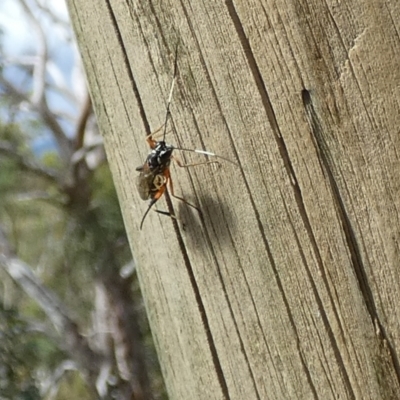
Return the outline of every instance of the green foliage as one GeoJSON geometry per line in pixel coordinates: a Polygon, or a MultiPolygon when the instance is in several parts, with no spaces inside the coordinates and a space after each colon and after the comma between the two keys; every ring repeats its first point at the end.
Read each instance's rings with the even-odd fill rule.
{"type": "Polygon", "coordinates": [[[58,393],[57,400],[71,400],[71,393],[75,394],[72,398],[82,400],[91,400],[93,395],[88,391],[87,386],[83,380],[81,375],[76,371],[72,371],[66,375],[65,379],[61,382],[58,393]]]}
{"type": "MultiPolygon", "coordinates": [[[[34,333],[28,323],[22,319],[16,308],[6,308],[0,301],[0,399],[19,399],[23,400],[27,399],[32,400],[41,399],[38,386],[39,381],[36,375],[37,371],[46,372],[50,375],[66,357],[53,342],[48,339],[48,337],[38,333],[34,333]]],[[[73,381],[73,385],[80,389],[77,392],[82,393],[82,397],[75,398],[87,398],[87,390],[80,376],[77,374],[73,381]]]]}
{"type": "Polygon", "coordinates": [[[4,205],[5,199],[5,195],[13,191],[17,186],[16,184],[18,176],[18,171],[15,167],[15,161],[8,159],[0,159],[0,171],[1,169],[0,178],[0,206],[4,205]]]}
{"type": "Polygon", "coordinates": [[[98,223],[106,231],[109,236],[116,238],[125,238],[125,229],[117,195],[113,182],[110,170],[107,164],[103,164],[94,173],[92,181],[92,207],[96,212],[98,223]]]}
{"type": "Polygon", "coordinates": [[[24,134],[21,130],[19,125],[15,123],[0,123],[0,140],[3,140],[7,142],[18,150],[27,149],[26,144],[26,138],[24,134]]]}
{"type": "MultiPolygon", "coordinates": [[[[19,186],[19,174],[20,172],[14,159],[2,156],[0,152],[0,207],[4,201],[5,194],[15,191],[19,186]]],[[[24,147],[23,142],[23,135],[17,126],[13,124],[4,125],[0,123],[0,141],[4,142],[17,149],[24,147]]]]}
{"type": "Polygon", "coordinates": [[[32,374],[32,365],[37,364],[35,339],[31,337],[27,332],[27,326],[20,318],[16,309],[6,309],[2,303],[0,303],[0,398],[15,399],[40,399],[38,388],[36,386],[35,378],[32,374]]]}
{"type": "MultiPolygon", "coordinates": [[[[90,197],[87,205],[74,208],[57,201],[51,202],[24,195],[39,192],[44,193],[57,200],[63,192],[63,187],[21,167],[18,159],[0,156],[0,220],[17,255],[31,266],[44,284],[57,294],[72,313],[82,332],[91,329],[95,281],[102,275],[118,274],[121,267],[131,260],[131,256],[119,203],[108,165],[104,163],[89,174],[84,184],[88,185],[90,197]]],[[[18,334],[8,335],[0,349],[4,357],[0,361],[0,389],[3,370],[6,377],[5,393],[0,392],[0,398],[30,399],[35,400],[40,398],[36,385],[38,370],[47,377],[51,376],[60,364],[68,357],[46,335],[28,334],[26,326],[18,334]]],[[[66,371],[60,383],[57,400],[74,398],[89,399],[94,398],[81,374],[73,371],[66,371]]],[[[17,311],[27,318],[47,323],[47,317],[37,303],[19,292],[12,284],[8,283],[9,298],[17,311]]],[[[28,140],[15,125],[0,125],[0,140],[8,141],[18,153],[33,159],[33,155],[25,147],[28,140]]],[[[155,355],[147,359],[154,390],[159,393],[163,392],[162,380],[155,355]]],[[[62,165],[56,152],[48,152],[39,160],[33,160],[49,167],[61,169],[62,165]]],[[[144,311],[138,320],[146,339],[142,345],[151,349],[151,337],[144,311]]],[[[142,302],[136,277],[133,277],[132,303],[142,302]]],[[[15,325],[10,318],[5,318],[3,324],[10,333],[15,325]]]]}
{"type": "Polygon", "coordinates": [[[60,159],[58,155],[55,151],[47,151],[42,155],[41,160],[42,164],[47,167],[55,169],[59,169],[62,165],[60,161],[60,159]]]}

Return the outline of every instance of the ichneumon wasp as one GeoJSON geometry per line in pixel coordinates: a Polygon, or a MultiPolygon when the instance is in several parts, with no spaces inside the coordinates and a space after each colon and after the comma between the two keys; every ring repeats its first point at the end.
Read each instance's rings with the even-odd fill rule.
{"type": "MultiPolygon", "coordinates": [[[[237,165],[236,163],[226,158],[204,150],[180,148],[166,143],[165,138],[167,131],[167,124],[170,117],[170,106],[177,74],[177,65],[178,45],[175,51],[174,73],[166,109],[166,115],[164,124],[158,129],[145,138],[151,150],[146,159],[143,165],[136,168],[139,173],[137,180],[137,186],[140,197],[144,200],[150,200],[149,205],[141,220],[140,229],[142,228],[145,218],[152,207],[162,196],[165,192],[168,184],[171,195],[175,198],[194,208],[200,212],[200,209],[183,198],[175,195],[170,172],[170,164],[173,159],[179,167],[185,167],[215,163],[219,163],[219,161],[208,161],[190,164],[184,164],[172,154],[174,150],[193,152],[214,157],[219,158],[237,165]],[[163,128],[163,133],[162,140],[156,141],[153,137],[156,133],[160,132],[163,128]]],[[[165,211],[155,210],[158,213],[174,217],[171,213],[165,211]]]]}

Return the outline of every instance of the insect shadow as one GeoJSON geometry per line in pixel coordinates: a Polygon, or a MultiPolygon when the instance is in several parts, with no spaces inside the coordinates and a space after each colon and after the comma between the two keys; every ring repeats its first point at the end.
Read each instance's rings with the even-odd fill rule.
{"type": "Polygon", "coordinates": [[[186,207],[183,203],[179,202],[176,210],[177,218],[177,222],[185,233],[186,238],[189,242],[191,246],[202,247],[206,248],[209,244],[204,239],[204,230],[207,230],[206,236],[213,242],[217,241],[219,246],[224,246],[226,243],[231,242],[231,236],[236,228],[235,219],[230,210],[224,203],[218,201],[216,198],[202,192],[199,199],[202,205],[199,213],[189,207],[186,207]]]}

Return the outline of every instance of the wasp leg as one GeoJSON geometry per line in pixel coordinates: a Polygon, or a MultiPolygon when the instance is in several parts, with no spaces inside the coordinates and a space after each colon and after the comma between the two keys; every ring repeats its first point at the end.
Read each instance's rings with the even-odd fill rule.
{"type": "Polygon", "coordinates": [[[170,170],[166,171],[166,176],[169,182],[169,187],[171,195],[175,198],[181,201],[191,207],[195,209],[201,214],[202,214],[200,209],[196,206],[190,203],[186,200],[183,198],[176,195],[175,195],[174,191],[173,184],[169,171],[170,170]]]}
{"type": "MultiPolygon", "coordinates": [[[[146,139],[146,141],[150,138],[157,137],[161,136],[163,132],[159,132],[164,128],[165,124],[164,122],[163,124],[154,131],[147,135],[145,139],[146,139]]],[[[165,133],[170,133],[171,131],[172,130],[167,130],[169,131],[165,133]]]]}
{"type": "Polygon", "coordinates": [[[176,220],[178,219],[175,215],[169,212],[160,210],[153,210],[156,212],[160,214],[168,216],[176,220]]]}
{"type": "Polygon", "coordinates": [[[153,136],[157,134],[158,132],[162,130],[165,124],[163,124],[155,131],[146,136],[146,141],[151,149],[154,149],[156,145],[156,141],[153,138],[153,136]]]}
{"type": "Polygon", "coordinates": [[[163,215],[170,216],[170,217],[174,215],[167,211],[157,210],[158,209],[154,210],[156,212],[163,215]]]}
{"type": "Polygon", "coordinates": [[[188,164],[184,164],[177,158],[173,156],[170,157],[175,161],[178,166],[184,168],[196,166],[202,165],[213,164],[218,164],[220,167],[221,163],[219,161],[215,160],[210,160],[202,162],[192,163],[188,164]]]}
{"type": "MultiPolygon", "coordinates": [[[[159,132],[164,128],[165,124],[165,123],[162,125],[153,132],[148,135],[147,135],[145,139],[151,149],[154,149],[156,145],[157,141],[153,139],[155,138],[153,137],[159,137],[163,135],[164,133],[164,130],[163,132],[159,132]]],[[[169,130],[164,134],[167,134],[171,132],[173,130],[169,130]]]]}

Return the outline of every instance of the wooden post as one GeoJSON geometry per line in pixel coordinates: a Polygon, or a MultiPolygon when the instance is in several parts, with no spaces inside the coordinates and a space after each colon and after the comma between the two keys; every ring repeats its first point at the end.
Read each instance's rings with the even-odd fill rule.
{"type": "MultiPolygon", "coordinates": [[[[399,347],[400,343],[400,220],[400,109],[400,8],[397,0],[356,0],[347,2],[311,0],[189,1],[101,1],[69,0],[69,7],[88,78],[90,90],[116,184],[131,245],[138,264],[141,286],[170,399],[399,399],[400,393],[399,347]],[[160,210],[173,209],[179,221],[151,212],[141,232],[138,225],[148,205],[140,199],[135,185],[136,167],[143,163],[149,150],[143,138],[162,124],[173,73],[174,51],[179,42],[178,75],[171,107],[174,129],[167,139],[178,147],[206,149],[238,162],[238,166],[223,162],[221,168],[206,166],[189,169],[171,168],[176,192],[201,208],[202,215],[166,195],[158,204],[160,210]]],[[[194,162],[203,156],[178,155],[194,162]]]]}

